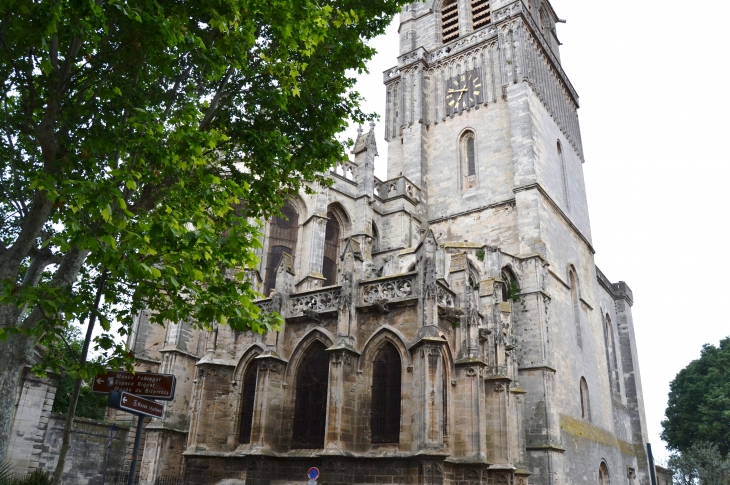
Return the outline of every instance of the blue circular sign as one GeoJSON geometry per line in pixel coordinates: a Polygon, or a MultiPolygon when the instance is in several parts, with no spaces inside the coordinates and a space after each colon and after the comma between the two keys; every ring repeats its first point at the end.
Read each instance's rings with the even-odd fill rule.
{"type": "Polygon", "coordinates": [[[308,474],[308,478],[311,480],[316,480],[320,477],[320,473],[318,469],[319,468],[313,467],[309,469],[308,474]]]}

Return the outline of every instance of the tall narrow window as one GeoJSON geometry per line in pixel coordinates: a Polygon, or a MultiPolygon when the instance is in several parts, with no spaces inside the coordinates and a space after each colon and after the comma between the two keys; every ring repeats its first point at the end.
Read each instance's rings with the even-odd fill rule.
{"type": "Polygon", "coordinates": [[[397,349],[390,343],[386,343],[378,352],[373,362],[372,404],[371,415],[371,442],[376,443],[399,443],[401,411],[401,362],[397,349]]]}
{"type": "Polygon", "coordinates": [[[611,320],[608,314],[605,317],[604,332],[604,336],[606,351],[607,365],[608,367],[610,384],[613,392],[620,393],[620,384],[618,374],[618,370],[616,350],[611,320]]]}
{"type": "Polygon", "coordinates": [[[298,214],[292,203],[287,203],[281,210],[282,216],[277,216],[273,217],[270,223],[270,230],[266,263],[264,285],[264,293],[267,297],[276,284],[276,269],[281,261],[282,256],[285,252],[295,257],[298,233],[298,214]]]}
{"type": "Polygon", "coordinates": [[[576,340],[578,345],[582,350],[582,343],[579,298],[579,294],[578,281],[572,269],[569,274],[570,284],[571,300],[573,311],[574,324],[576,335],[576,340]]]}
{"type": "Polygon", "coordinates": [[[324,345],[320,342],[315,342],[308,349],[302,359],[296,378],[296,391],[293,425],[292,448],[305,449],[320,449],[324,447],[329,370],[329,358],[324,345]]]}
{"type": "Polygon", "coordinates": [[[602,462],[599,468],[599,484],[597,485],[610,485],[610,482],[608,468],[605,462],[602,462]]]}
{"type": "Polygon", "coordinates": [[[339,255],[340,225],[332,212],[328,212],[328,220],[325,231],[325,242],[323,264],[323,274],[326,280],[324,284],[326,286],[336,285],[337,281],[337,263],[339,255]]]}
{"type": "Polygon", "coordinates": [[[462,171],[465,177],[464,186],[464,190],[467,190],[476,187],[476,153],[475,136],[472,131],[468,131],[461,137],[461,143],[462,171]]]}
{"type": "Polygon", "coordinates": [[[489,0],[472,0],[471,4],[472,6],[472,13],[473,29],[475,30],[485,26],[491,23],[491,13],[490,4],[489,0]]]}
{"type": "Polygon", "coordinates": [[[442,38],[444,44],[458,38],[459,36],[458,4],[457,0],[445,0],[441,10],[442,30],[442,38]]]}
{"type": "Polygon", "coordinates": [[[371,227],[372,231],[372,235],[373,239],[371,252],[376,253],[380,251],[380,247],[379,234],[377,227],[373,221],[371,227]]]}
{"type": "Polygon", "coordinates": [[[561,142],[557,140],[557,150],[559,158],[560,163],[562,184],[563,193],[563,197],[565,206],[569,211],[570,205],[569,190],[567,173],[564,155],[561,142]]]}
{"type": "Polygon", "coordinates": [[[258,366],[256,362],[252,362],[244,375],[241,400],[241,409],[239,433],[239,443],[244,444],[250,443],[254,411],[256,387],[257,383],[257,372],[258,366]]]}
{"type": "Polygon", "coordinates": [[[591,420],[590,405],[590,401],[587,382],[583,376],[580,381],[580,395],[581,413],[581,417],[589,421],[591,420]]]}
{"type": "Polygon", "coordinates": [[[510,294],[514,285],[517,290],[517,282],[516,278],[512,272],[509,268],[504,268],[501,274],[502,282],[500,286],[502,295],[502,301],[506,302],[510,300],[510,294]]]}

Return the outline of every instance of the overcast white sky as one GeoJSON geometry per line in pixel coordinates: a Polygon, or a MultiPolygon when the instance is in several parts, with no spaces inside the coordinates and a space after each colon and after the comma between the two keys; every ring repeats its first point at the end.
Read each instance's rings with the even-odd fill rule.
{"type": "MultiPolygon", "coordinates": [[[[586,162],[584,166],[597,264],[613,282],[626,281],[635,293],[634,316],[650,439],[657,459],[668,456],[659,437],[670,382],[679,370],[698,357],[703,343],[716,344],[730,332],[723,298],[728,298],[730,261],[726,254],[730,204],[727,185],[730,171],[727,143],[730,133],[726,118],[729,112],[728,77],[730,2],[712,0],[701,3],[675,0],[616,0],[609,2],[578,0],[551,0],[556,11],[567,23],[558,26],[563,66],[581,98],[580,117],[586,162]]],[[[367,99],[365,110],[382,114],[386,103],[381,72],[397,64],[398,42],[397,19],[385,35],[371,44],[380,51],[369,65],[371,74],[360,77],[358,89],[367,99]]],[[[387,155],[382,123],[376,127],[380,154],[375,173],[384,180],[387,155]]]]}

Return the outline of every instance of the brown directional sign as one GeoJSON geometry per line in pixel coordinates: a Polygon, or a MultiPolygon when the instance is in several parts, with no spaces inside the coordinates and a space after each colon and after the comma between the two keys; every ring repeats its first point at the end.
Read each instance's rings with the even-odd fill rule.
{"type": "Polygon", "coordinates": [[[152,398],[159,400],[172,400],[174,396],[176,381],[175,376],[170,374],[140,373],[133,374],[129,372],[115,371],[109,371],[105,374],[102,374],[95,377],[92,385],[92,392],[99,394],[108,394],[112,391],[122,391],[139,396],[152,398]]]}
{"type": "Polygon", "coordinates": [[[164,412],[164,405],[160,403],[139,397],[126,392],[113,391],[109,393],[108,402],[108,406],[117,409],[138,415],[147,416],[158,419],[162,419],[164,412]]]}

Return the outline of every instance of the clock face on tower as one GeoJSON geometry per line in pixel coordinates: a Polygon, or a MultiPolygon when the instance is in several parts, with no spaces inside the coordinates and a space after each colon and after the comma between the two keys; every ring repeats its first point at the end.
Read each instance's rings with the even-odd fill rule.
{"type": "Polygon", "coordinates": [[[481,74],[481,69],[474,69],[447,80],[445,93],[446,111],[447,116],[474,106],[483,102],[484,98],[483,93],[483,84],[481,74]]]}

